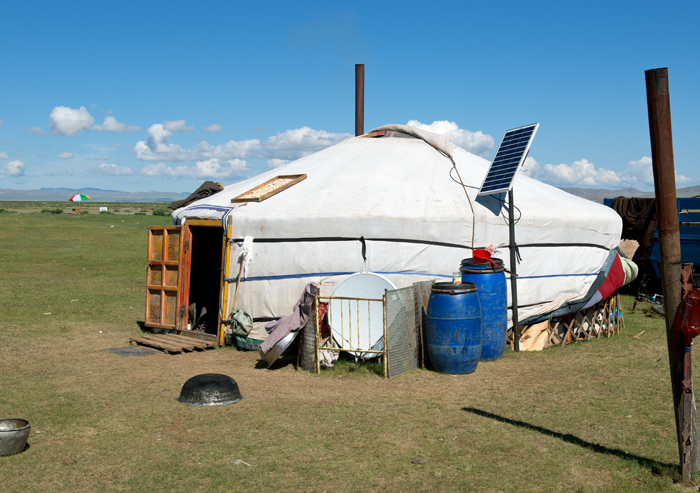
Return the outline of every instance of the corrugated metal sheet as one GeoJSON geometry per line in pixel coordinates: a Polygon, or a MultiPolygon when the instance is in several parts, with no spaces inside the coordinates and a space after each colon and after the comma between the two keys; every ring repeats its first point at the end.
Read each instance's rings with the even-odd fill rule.
{"type": "Polygon", "coordinates": [[[427,309],[433,283],[433,281],[422,281],[424,282],[414,283],[413,285],[415,296],[415,323],[418,328],[419,342],[419,346],[421,351],[420,356],[420,367],[425,369],[427,361],[427,354],[425,350],[425,328],[427,321],[427,309]]]}
{"type": "Polygon", "coordinates": [[[392,378],[398,376],[418,367],[420,360],[420,346],[419,327],[416,323],[415,295],[413,287],[409,287],[400,289],[387,291],[386,298],[388,352],[387,356],[388,368],[388,377],[392,378]]]}

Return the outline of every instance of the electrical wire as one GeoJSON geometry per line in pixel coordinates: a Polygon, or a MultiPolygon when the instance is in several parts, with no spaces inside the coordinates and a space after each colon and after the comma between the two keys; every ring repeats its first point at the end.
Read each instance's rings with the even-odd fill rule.
{"type": "MultiPolygon", "coordinates": [[[[472,186],[466,185],[461,181],[461,176],[459,179],[455,179],[452,173],[453,170],[457,171],[459,177],[459,173],[454,164],[454,160],[449,156],[452,161],[454,167],[450,169],[449,175],[452,180],[456,183],[460,184],[465,188],[470,188],[474,189],[479,190],[479,187],[472,186]]],[[[504,209],[507,209],[506,205],[506,201],[502,199],[496,195],[491,195],[494,199],[501,203],[501,211],[499,215],[501,216],[506,224],[509,224],[509,218],[504,214],[504,209]]],[[[514,224],[518,223],[522,216],[522,211],[515,204],[513,209],[517,210],[517,216],[514,220],[514,224]]],[[[472,212],[473,214],[473,207],[472,212]]],[[[471,207],[471,201],[470,204],[471,207]]]]}
{"type": "Polygon", "coordinates": [[[462,185],[464,191],[470,207],[472,215],[472,233],[471,246],[472,250],[474,249],[475,227],[475,215],[473,206],[466,189],[467,187],[463,182],[460,175],[455,162],[451,155],[440,152],[444,155],[449,158],[453,166],[449,173],[450,178],[454,179],[451,173],[453,168],[455,170],[459,179],[458,183],[462,185]]]}

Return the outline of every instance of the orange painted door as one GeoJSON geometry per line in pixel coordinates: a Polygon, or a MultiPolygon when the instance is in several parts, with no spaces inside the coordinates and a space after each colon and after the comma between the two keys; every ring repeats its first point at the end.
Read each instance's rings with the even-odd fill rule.
{"type": "Polygon", "coordinates": [[[148,231],[146,311],[145,326],[150,327],[174,330],[183,330],[183,326],[186,322],[186,311],[181,308],[184,304],[182,298],[183,268],[183,262],[186,252],[186,245],[181,226],[150,226],[148,231]]]}

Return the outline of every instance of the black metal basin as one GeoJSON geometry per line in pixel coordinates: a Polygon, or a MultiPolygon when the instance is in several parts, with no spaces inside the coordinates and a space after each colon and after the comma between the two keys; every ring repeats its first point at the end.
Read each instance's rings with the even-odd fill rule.
{"type": "Polygon", "coordinates": [[[241,395],[238,385],[233,378],[226,375],[212,373],[210,374],[203,374],[195,376],[186,381],[181,390],[180,396],[176,400],[184,404],[199,406],[212,406],[217,405],[232,404],[244,399],[241,395]]]}

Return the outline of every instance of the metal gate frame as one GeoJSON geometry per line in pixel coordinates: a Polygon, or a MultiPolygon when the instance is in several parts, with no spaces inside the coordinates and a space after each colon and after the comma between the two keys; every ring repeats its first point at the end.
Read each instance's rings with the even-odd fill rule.
{"type": "MultiPolygon", "coordinates": [[[[382,307],[383,319],[382,323],[383,327],[382,341],[383,347],[382,351],[362,348],[334,347],[324,347],[323,350],[338,351],[336,352],[344,351],[354,353],[360,352],[367,353],[381,354],[382,358],[384,374],[384,379],[388,378],[388,363],[387,324],[386,301],[386,294],[379,298],[361,298],[345,297],[315,296],[314,305],[316,337],[315,349],[316,353],[316,373],[320,373],[321,369],[320,367],[321,335],[320,328],[321,324],[319,314],[319,300],[328,300],[328,315],[330,315],[331,300],[341,300],[341,337],[345,341],[342,325],[343,316],[342,307],[342,301],[357,301],[359,313],[359,302],[366,301],[369,307],[369,302],[382,302],[382,307]]],[[[353,327],[350,326],[350,342],[352,345],[352,333],[353,327]]],[[[370,310],[368,309],[368,322],[371,322],[370,310]]],[[[358,342],[359,340],[359,320],[358,322],[358,342]]],[[[331,340],[334,340],[332,336],[332,328],[331,331],[331,340]]],[[[352,322],[352,318],[350,318],[350,323],[352,322]]]]}

